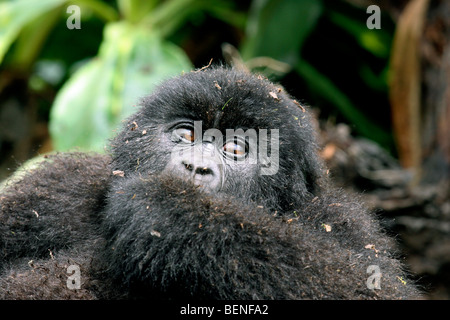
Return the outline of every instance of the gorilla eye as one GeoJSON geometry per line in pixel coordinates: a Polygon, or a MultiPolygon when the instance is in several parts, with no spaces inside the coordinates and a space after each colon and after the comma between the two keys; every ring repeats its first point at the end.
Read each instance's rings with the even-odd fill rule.
{"type": "Polygon", "coordinates": [[[191,128],[187,128],[181,127],[174,130],[174,135],[177,141],[178,142],[189,143],[193,143],[195,139],[194,132],[195,131],[191,128]]]}
{"type": "Polygon", "coordinates": [[[230,158],[236,160],[240,160],[246,157],[248,150],[247,142],[241,139],[236,138],[232,141],[229,141],[224,144],[223,149],[225,155],[230,158]]]}

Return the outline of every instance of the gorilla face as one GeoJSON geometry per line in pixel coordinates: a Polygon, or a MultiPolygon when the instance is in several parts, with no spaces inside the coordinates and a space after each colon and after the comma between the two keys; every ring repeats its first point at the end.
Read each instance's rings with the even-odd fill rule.
{"type": "Polygon", "coordinates": [[[142,100],[140,110],[129,119],[129,124],[112,143],[113,167],[129,175],[136,174],[147,175],[172,174],[194,183],[213,193],[219,192],[252,200],[260,200],[278,207],[295,206],[294,200],[313,194],[319,186],[322,167],[315,150],[315,139],[308,115],[279,87],[260,77],[251,77],[243,72],[218,68],[202,72],[192,72],[166,82],[152,95],[142,100]]]}
{"type": "MultiPolygon", "coordinates": [[[[172,140],[175,144],[171,153],[171,158],[164,171],[171,172],[187,180],[192,180],[194,184],[199,185],[212,192],[217,192],[226,188],[226,181],[252,177],[258,174],[264,174],[264,168],[258,169],[258,155],[266,155],[266,161],[276,168],[272,173],[276,171],[278,163],[277,151],[278,147],[278,139],[274,140],[271,149],[270,159],[262,150],[258,150],[258,138],[255,130],[227,129],[225,136],[218,129],[208,129],[203,133],[201,121],[188,122],[186,119],[176,125],[172,133],[172,140]]],[[[262,145],[268,141],[262,141],[262,145]]]]}
{"type": "Polygon", "coordinates": [[[224,179],[222,158],[219,153],[219,145],[212,139],[203,141],[202,137],[198,138],[195,134],[194,126],[188,122],[183,122],[174,129],[172,136],[172,141],[176,144],[171,154],[171,158],[164,171],[171,172],[187,180],[192,180],[194,184],[202,186],[207,190],[218,191],[222,186],[224,179]]]}

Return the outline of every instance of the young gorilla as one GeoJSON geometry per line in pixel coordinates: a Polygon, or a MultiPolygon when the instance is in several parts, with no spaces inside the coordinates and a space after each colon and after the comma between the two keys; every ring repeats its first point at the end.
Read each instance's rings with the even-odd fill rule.
{"type": "Polygon", "coordinates": [[[111,157],[73,153],[49,156],[40,166],[1,190],[0,235],[0,297],[26,299],[71,298],[98,299],[122,298],[277,299],[400,299],[415,297],[418,291],[407,280],[401,264],[394,256],[394,242],[381,231],[376,219],[365,210],[358,199],[350,199],[330,186],[317,153],[313,129],[307,111],[280,88],[260,77],[230,69],[217,67],[189,73],[165,82],[156,92],[142,101],[142,107],[111,143],[111,157]],[[67,270],[68,265],[79,265],[81,286],[74,289],[67,270]],[[251,136],[252,128],[260,137],[251,136]],[[382,273],[372,274],[371,267],[382,273]],[[267,128],[267,135],[260,134],[267,128]]]}

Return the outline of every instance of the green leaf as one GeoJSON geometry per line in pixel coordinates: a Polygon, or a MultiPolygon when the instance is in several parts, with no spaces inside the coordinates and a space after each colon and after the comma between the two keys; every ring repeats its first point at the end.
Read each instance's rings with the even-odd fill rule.
{"type": "Polygon", "coordinates": [[[325,99],[329,101],[332,105],[336,106],[346,119],[354,125],[356,130],[361,134],[384,145],[390,142],[390,135],[382,129],[376,125],[361,112],[351,101],[347,96],[334,85],[332,81],[325,76],[304,60],[300,60],[297,64],[295,68],[299,75],[305,79],[312,90],[319,93],[325,99]]]}
{"type": "Polygon", "coordinates": [[[118,7],[121,14],[124,18],[126,20],[133,23],[138,22],[146,15],[153,10],[156,5],[158,4],[158,0],[117,0],[118,7]]]}
{"type": "Polygon", "coordinates": [[[300,50],[304,42],[316,24],[322,12],[323,6],[322,2],[317,0],[255,0],[249,14],[247,29],[247,41],[241,49],[244,60],[260,56],[266,56],[294,65],[298,59],[300,50]]]}
{"type": "Polygon", "coordinates": [[[41,49],[49,33],[61,16],[61,10],[58,8],[47,12],[46,14],[38,17],[23,27],[17,39],[16,40],[14,48],[12,49],[11,60],[8,60],[8,64],[13,65],[17,68],[20,68],[24,70],[29,69],[34,62],[41,51],[41,49]]]}
{"type": "Polygon", "coordinates": [[[182,50],[173,44],[165,42],[156,32],[123,22],[107,24],[104,33],[104,39],[99,51],[99,56],[80,68],[58,93],[51,111],[50,120],[50,130],[55,150],[67,150],[77,147],[82,150],[103,151],[108,139],[112,137],[122,120],[133,112],[140,98],[152,92],[155,86],[165,79],[192,68],[191,64],[182,50]]]}
{"type": "Polygon", "coordinates": [[[77,73],[68,81],[58,93],[51,110],[50,119],[50,131],[53,139],[54,149],[59,150],[65,150],[70,149],[75,146],[83,147],[90,140],[89,147],[95,150],[102,148],[101,139],[96,139],[97,136],[101,137],[110,127],[105,118],[104,113],[109,101],[108,97],[102,97],[95,94],[94,89],[106,95],[108,89],[104,80],[111,76],[111,74],[103,74],[105,70],[103,61],[94,59],[79,69],[77,73]]]}
{"type": "Polygon", "coordinates": [[[5,55],[11,45],[25,26],[36,19],[66,2],[66,0],[41,0],[37,1],[33,0],[15,0],[17,1],[0,2],[0,63],[2,62],[5,55]]]}
{"type": "Polygon", "coordinates": [[[141,23],[152,29],[157,30],[163,37],[167,37],[179,29],[182,24],[187,20],[189,16],[196,12],[202,11],[204,2],[200,0],[170,0],[168,1],[163,1],[150,12],[142,18],[141,23]]]}
{"type": "Polygon", "coordinates": [[[350,34],[357,40],[361,47],[378,57],[385,58],[389,56],[390,52],[390,48],[391,40],[389,34],[382,30],[371,30],[367,28],[365,21],[359,21],[355,19],[352,19],[340,13],[331,11],[329,14],[331,21],[345,30],[350,34]]]}
{"type": "Polygon", "coordinates": [[[115,8],[109,5],[105,2],[100,0],[78,0],[74,1],[71,1],[75,4],[80,6],[83,13],[83,7],[89,8],[93,13],[101,19],[106,22],[112,22],[116,21],[120,18],[119,14],[115,8]]]}

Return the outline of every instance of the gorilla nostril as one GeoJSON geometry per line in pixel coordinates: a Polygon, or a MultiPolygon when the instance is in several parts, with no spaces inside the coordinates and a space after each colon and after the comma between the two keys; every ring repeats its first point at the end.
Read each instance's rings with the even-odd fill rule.
{"type": "Polygon", "coordinates": [[[205,167],[198,167],[197,169],[196,167],[195,173],[201,175],[209,175],[209,174],[213,175],[213,170],[209,169],[211,168],[205,167]]]}
{"type": "Polygon", "coordinates": [[[193,171],[193,165],[184,161],[182,161],[182,163],[187,170],[189,171],[193,171]]]}
{"type": "Polygon", "coordinates": [[[188,160],[182,160],[181,163],[184,168],[189,172],[189,175],[194,174],[192,175],[197,175],[198,177],[203,176],[214,176],[214,168],[213,168],[209,165],[202,164],[198,164],[198,165],[188,160]]]}

